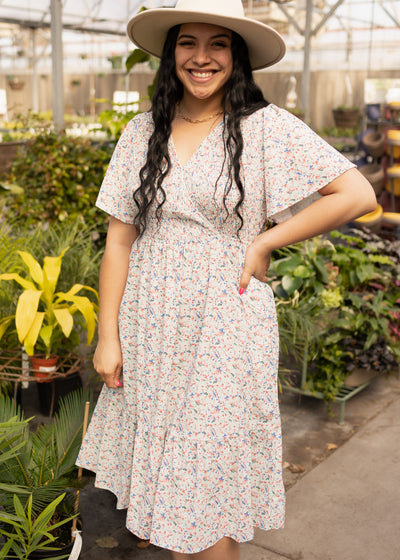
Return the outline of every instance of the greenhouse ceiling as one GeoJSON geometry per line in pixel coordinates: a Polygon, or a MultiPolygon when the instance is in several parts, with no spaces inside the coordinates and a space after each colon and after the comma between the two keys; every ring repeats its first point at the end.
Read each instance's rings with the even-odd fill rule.
{"type": "MultiPolygon", "coordinates": [[[[297,52],[299,56],[303,50],[307,10],[312,8],[311,31],[314,50],[328,52],[342,49],[356,48],[358,44],[363,48],[372,41],[376,46],[388,43],[399,52],[400,38],[400,0],[278,0],[271,2],[264,0],[244,0],[244,4],[247,14],[273,26],[284,35],[288,45],[289,54],[297,52]]],[[[62,21],[65,64],[79,70],[85,67],[83,60],[94,58],[101,50],[101,56],[105,61],[108,54],[124,54],[130,47],[125,38],[126,21],[142,7],[173,7],[177,0],[62,0],[62,21]]],[[[37,30],[36,39],[42,47],[41,57],[50,56],[49,28],[51,23],[50,0],[0,0],[0,45],[1,67],[11,64],[22,69],[24,65],[21,54],[26,52],[29,59],[30,42],[32,30],[37,30]]],[[[292,59],[297,66],[297,57],[285,58],[288,64],[292,59]]]]}
{"type": "MultiPolygon", "coordinates": [[[[304,85],[303,104],[306,104],[309,70],[383,70],[388,69],[397,70],[400,66],[400,0],[243,0],[247,15],[271,25],[283,35],[288,48],[285,58],[271,69],[265,71],[302,72],[304,85]]],[[[126,21],[142,8],[173,7],[177,0],[0,0],[0,74],[29,73],[36,72],[53,74],[60,64],[55,62],[55,31],[51,32],[51,6],[58,4],[59,15],[57,33],[61,51],[63,71],[71,73],[88,73],[108,71],[113,57],[124,57],[133,47],[125,37],[126,21]]]]}

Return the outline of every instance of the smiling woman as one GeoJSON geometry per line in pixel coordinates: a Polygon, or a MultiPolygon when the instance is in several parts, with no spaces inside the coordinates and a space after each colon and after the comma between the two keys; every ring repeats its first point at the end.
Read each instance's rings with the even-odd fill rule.
{"type": "Polygon", "coordinates": [[[134,117],[122,134],[99,194],[97,205],[111,215],[100,277],[99,339],[93,364],[105,382],[77,464],[97,473],[96,484],[117,494],[119,508],[127,508],[127,527],[138,536],[171,551],[175,560],[238,560],[240,543],[253,538],[255,525],[266,530],[283,527],[285,498],[282,480],[280,420],[277,389],[278,341],[276,310],[267,275],[271,251],[334,228],[372,209],[376,203],[372,188],[352,164],[294,116],[268,103],[255,83],[251,69],[269,66],[284,56],[284,42],[274,30],[244,16],[241,0],[179,0],[175,9],[148,10],[135,16],[128,24],[128,34],[139,47],[162,58],[151,112],[134,117]],[[316,193],[323,195],[296,215],[266,231],[267,220],[316,193]]]}

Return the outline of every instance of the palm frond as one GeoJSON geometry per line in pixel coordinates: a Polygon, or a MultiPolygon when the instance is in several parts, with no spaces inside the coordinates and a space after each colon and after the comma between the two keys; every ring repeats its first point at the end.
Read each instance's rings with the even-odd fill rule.
{"type": "Polygon", "coordinates": [[[0,463],[2,455],[6,460],[0,464],[0,484],[4,485],[2,493],[2,505],[7,511],[12,504],[12,492],[7,491],[14,485],[14,493],[24,491],[27,495],[21,494],[21,503],[25,506],[27,502],[27,496],[31,495],[33,511],[37,512],[57,497],[69,485],[71,474],[74,470],[77,456],[81,445],[85,403],[90,401],[90,415],[94,406],[91,391],[81,389],[66,396],[60,403],[59,411],[55,416],[52,422],[41,426],[36,433],[31,432],[22,414],[15,406],[10,399],[0,399],[0,437],[2,426],[8,423],[11,435],[7,441],[0,440],[0,463]],[[16,422],[22,422],[20,432],[16,434],[16,422]]]}

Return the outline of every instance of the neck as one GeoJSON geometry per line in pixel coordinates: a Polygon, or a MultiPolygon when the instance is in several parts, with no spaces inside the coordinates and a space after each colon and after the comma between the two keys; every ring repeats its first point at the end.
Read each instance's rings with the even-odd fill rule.
{"type": "Polygon", "coordinates": [[[178,104],[178,106],[180,113],[194,120],[206,118],[212,115],[219,113],[223,114],[222,98],[202,100],[189,98],[184,96],[178,104]]]}

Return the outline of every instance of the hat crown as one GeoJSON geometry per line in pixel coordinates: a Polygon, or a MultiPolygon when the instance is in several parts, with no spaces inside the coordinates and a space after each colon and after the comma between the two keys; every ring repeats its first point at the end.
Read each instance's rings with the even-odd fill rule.
{"type": "Polygon", "coordinates": [[[205,13],[233,17],[244,18],[244,9],[241,0],[178,0],[175,9],[182,11],[205,13]]]}

